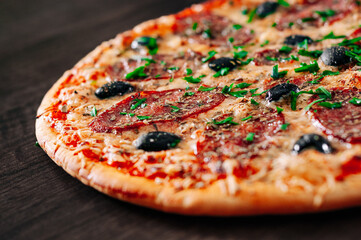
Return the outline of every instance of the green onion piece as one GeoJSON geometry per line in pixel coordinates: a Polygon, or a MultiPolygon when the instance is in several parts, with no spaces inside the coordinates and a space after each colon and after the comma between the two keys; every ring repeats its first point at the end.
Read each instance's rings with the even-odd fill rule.
{"type": "Polygon", "coordinates": [[[233,27],[235,30],[238,30],[242,28],[243,26],[239,24],[234,24],[233,27]]]}
{"type": "Polygon", "coordinates": [[[251,132],[249,134],[248,132],[246,139],[245,140],[249,142],[251,142],[255,139],[254,138],[255,133],[251,132]]]}
{"type": "Polygon", "coordinates": [[[283,110],[284,112],[284,109],[277,106],[276,107],[277,113],[280,114],[283,110]]]}
{"type": "Polygon", "coordinates": [[[213,120],[213,124],[219,125],[226,124],[239,125],[239,123],[232,121],[233,119],[233,117],[229,117],[225,119],[217,122],[218,121],[213,120]]]}
{"type": "Polygon", "coordinates": [[[235,97],[240,98],[238,97],[243,97],[249,92],[246,90],[241,90],[239,91],[229,92],[228,94],[235,97]]]}
{"type": "Polygon", "coordinates": [[[289,71],[284,71],[278,72],[278,65],[275,65],[273,68],[273,73],[272,71],[271,77],[274,79],[278,79],[284,77],[287,73],[289,71]]]}
{"type": "Polygon", "coordinates": [[[282,130],[287,130],[287,129],[290,124],[291,123],[284,123],[286,124],[282,124],[280,128],[282,130]]]}
{"type": "Polygon", "coordinates": [[[217,87],[208,87],[200,86],[198,89],[198,91],[211,91],[215,89],[217,87]]]}
{"type": "Polygon", "coordinates": [[[208,61],[212,58],[213,58],[216,53],[217,55],[217,52],[213,50],[212,50],[208,52],[208,56],[204,58],[202,58],[202,62],[204,63],[208,61]]]}
{"type": "Polygon", "coordinates": [[[171,108],[174,108],[170,111],[172,112],[176,112],[180,111],[180,108],[176,106],[171,106],[171,108]]]}
{"type": "Polygon", "coordinates": [[[294,69],[294,71],[298,73],[299,72],[307,72],[307,71],[311,73],[315,73],[320,69],[318,65],[317,61],[313,61],[315,62],[309,64],[303,63],[301,63],[301,67],[294,69]]]}
{"type": "Polygon", "coordinates": [[[240,88],[241,89],[249,87],[249,86],[253,84],[243,82],[238,84],[234,87],[236,88],[240,88]]]}
{"type": "Polygon", "coordinates": [[[141,98],[143,99],[135,99],[133,100],[137,102],[131,106],[130,109],[133,110],[137,108],[146,101],[146,98],[141,98]]]}
{"type": "Polygon", "coordinates": [[[325,35],[322,39],[318,40],[316,40],[317,42],[329,39],[335,39],[343,38],[347,37],[344,35],[340,35],[338,36],[334,35],[333,31],[332,30],[329,34],[325,35]]]}
{"type": "Polygon", "coordinates": [[[192,30],[196,31],[195,30],[197,29],[198,23],[196,22],[194,22],[192,26],[192,30]]]}
{"type": "Polygon", "coordinates": [[[256,13],[256,10],[258,9],[255,8],[253,9],[249,12],[249,17],[247,21],[247,23],[251,23],[256,13]]]}
{"type": "Polygon", "coordinates": [[[294,49],[292,47],[286,46],[282,46],[279,50],[279,52],[285,53],[289,53],[294,49]]]}
{"type": "Polygon", "coordinates": [[[251,104],[255,105],[259,105],[259,103],[253,99],[251,99],[251,104]]]}
{"type": "Polygon", "coordinates": [[[319,102],[321,102],[325,100],[326,99],[322,98],[317,100],[316,100],[312,102],[303,109],[306,111],[307,111],[315,104],[319,102]]]}
{"type": "Polygon", "coordinates": [[[206,29],[203,33],[203,35],[202,33],[203,38],[208,39],[212,38],[212,34],[210,29],[206,29]]]}
{"type": "Polygon", "coordinates": [[[298,47],[301,48],[308,49],[308,39],[303,40],[302,42],[298,43],[298,47]]]}
{"type": "Polygon", "coordinates": [[[299,55],[315,58],[317,58],[321,56],[323,52],[323,51],[320,50],[308,51],[304,49],[300,49],[298,52],[299,55]]]}
{"type": "Polygon", "coordinates": [[[241,121],[245,121],[250,119],[254,116],[251,115],[247,117],[241,119],[241,121]]]}
{"type": "Polygon", "coordinates": [[[192,69],[188,68],[186,70],[186,74],[189,75],[191,75],[193,73],[192,69]]]}
{"type": "Polygon", "coordinates": [[[337,102],[333,103],[327,102],[321,102],[317,105],[332,109],[337,108],[341,108],[342,106],[342,102],[337,102]]]}
{"type": "Polygon", "coordinates": [[[144,73],[145,66],[141,66],[137,68],[133,71],[127,74],[126,74],[125,78],[128,79],[135,79],[140,78],[147,77],[147,74],[144,73]]]}
{"type": "Polygon", "coordinates": [[[266,41],[259,46],[263,47],[269,43],[269,40],[264,40],[266,41]]]}
{"type": "Polygon", "coordinates": [[[149,116],[138,116],[136,117],[140,120],[146,120],[152,118],[149,116]]]}
{"type": "Polygon", "coordinates": [[[318,88],[317,88],[315,92],[315,93],[319,95],[320,98],[323,98],[332,99],[332,96],[330,92],[323,87],[322,86],[318,88]]]}
{"type": "Polygon", "coordinates": [[[92,108],[91,115],[92,117],[96,117],[97,115],[97,110],[95,106],[92,108]]]}
{"type": "Polygon", "coordinates": [[[355,97],[349,101],[349,103],[359,106],[361,105],[361,99],[355,97]]]}
{"type": "Polygon", "coordinates": [[[195,83],[199,83],[201,82],[201,78],[205,76],[203,75],[200,76],[196,78],[195,78],[192,76],[187,76],[183,78],[185,80],[190,83],[197,84],[195,83]]]}
{"type": "Polygon", "coordinates": [[[277,2],[281,5],[285,7],[289,7],[290,5],[287,1],[283,0],[278,0],[277,2]]]}
{"type": "Polygon", "coordinates": [[[227,67],[223,68],[221,68],[218,72],[213,75],[213,77],[225,76],[226,75],[229,73],[229,68],[227,67]]]}
{"type": "Polygon", "coordinates": [[[324,11],[315,11],[315,13],[319,15],[324,23],[325,21],[326,23],[327,17],[329,17],[334,16],[336,12],[335,11],[331,9],[328,9],[324,11]]]}
{"type": "Polygon", "coordinates": [[[239,59],[241,59],[247,56],[248,52],[246,51],[241,51],[239,52],[233,52],[233,54],[234,58],[239,59]]]}
{"type": "Polygon", "coordinates": [[[185,92],[183,96],[186,97],[188,96],[192,96],[196,93],[192,92],[185,92]]]}
{"type": "Polygon", "coordinates": [[[148,66],[152,63],[156,63],[156,61],[152,59],[148,58],[141,58],[141,60],[146,61],[145,66],[148,66]]]}
{"type": "Polygon", "coordinates": [[[234,38],[232,37],[231,37],[227,40],[231,43],[235,42],[234,41],[234,38]]]}

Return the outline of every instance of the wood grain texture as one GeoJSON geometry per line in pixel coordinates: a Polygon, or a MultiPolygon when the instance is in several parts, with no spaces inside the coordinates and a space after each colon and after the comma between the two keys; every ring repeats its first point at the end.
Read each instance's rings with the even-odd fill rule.
{"type": "Polygon", "coordinates": [[[163,213],[125,203],[106,196],[82,184],[68,175],[51,161],[43,151],[35,146],[34,126],[36,110],[44,94],[61,75],[100,43],[113,37],[118,33],[131,28],[140,22],[166,14],[177,12],[197,1],[187,0],[170,1],[166,0],[139,0],[135,1],[117,0],[31,0],[1,0],[0,5],[0,152],[1,159],[0,176],[0,239],[191,239],[356,239],[360,239],[361,231],[361,209],[357,208],[327,213],[309,215],[224,218],[187,217],[163,213]]]}

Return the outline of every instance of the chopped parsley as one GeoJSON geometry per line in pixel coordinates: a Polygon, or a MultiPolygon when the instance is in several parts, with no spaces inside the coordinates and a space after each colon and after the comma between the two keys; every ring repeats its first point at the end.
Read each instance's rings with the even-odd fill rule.
{"type": "Polygon", "coordinates": [[[179,67],[175,66],[173,67],[169,67],[168,70],[171,71],[178,71],[179,69],[179,67]]]}
{"type": "Polygon", "coordinates": [[[147,74],[144,73],[145,66],[140,66],[133,70],[135,71],[130,72],[127,74],[126,74],[125,78],[128,79],[133,79],[147,77],[147,74]]]}
{"type": "Polygon", "coordinates": [[[329,39],[335,39],[343,38],[347,37],[344,35],[340,35],[338,36],[334,35],[334,33],[332,30],[329,34],[325,35],[322,39],[318,40],[316,40],[317,42],[329,39]]]}
{"type": "Polygon", "coordinates": [[[315,62],[309,64],[303,63],[299,64],[302,66],[298,68],[293,69],[295,70],[294,71],[298,73],[299,72],[307,72],[307,71],[311,73],[315,73],[320,69],[318,64],[317,61],[313,61],[315,62]]]}
{"type": "Polygon", "coordinates": [[[253,94],[250,96],[254,97],[252,96],[258,96],[263,94],[269,91],[267,90],[266,90],[260,93],[255,93],[258,89],[257,87],[256,89],[252,89],[249,91],[253,94]]]}
{"type": "Polygon", "coordinates": [[[196,22],[194,22],[192,26],[192,30],[196,31],[195,30],[197,29],[198,23],[196,22]]]}
{"type": "Polygon", "coordinates": [[[360,41],[361,41],[361,37],[356,37],[358,38],[349,39],[345,39],[340,43],[337,45],[342,46],[349,46],[354,44],[360,41]]]}
{"type": "Polygon", "coordinates": [[[290,5],[287,1],[283,0],[277,0],[278,4],[279,4],[285,7],[289,7],[290,5]]]}
{"type": "Polygon", "coordinates": [[[302,18],[301,20],[303,23],[308,22],[315,21],[316,19],[312,17],[304,17],[306,18],[302,18]]]}
{"type": "Polygon", "coordinates": [[[289,53],[294,49],[292,47],[286,46],[282,46],[279,50],[279,52],[285,53],[289,53]]]}
{"type": "Polygon", "coordinates": [[[156,61],[152,59],[148,58],[141,58],[141,60],[146,61],[145,66],[148,66],[152,63],[156,63],[156,61]]]}
{"type": "Polygon", "coordinates": [[[223,67],[225,68],[222,68],[217,72],[212,76],[215,77],[224,76],[228,74],[230,70],[228,67],[223,67]]]}
{"type": "Polygon", "coordinates": [[[161,74],[158,74],[154,76],[154,78],[158,78],[161,77],[161,74]]]}
{"type": "Polygon", "coordinates": [[[235,30],[238,30],[242,28],[243,26],[239,24],[234,24],[233,27],[235,30]]]}
{"type": "Polygon", "coordinates": [[[289,28],[291,28],[294,24],[295,23],[291,22],[289,24],[289,28]]]}
{"type": "Polygon", "coordinates": [[[240,88],[241,89],[249,87],[249,86],[253,84],[243,82],[238,84],[234,87],[236,88],[240,88]]]}
{"type": "Polygon", "coordinates": [[[336,12],[335,11],[331,9],[328,9],[324,11],[315,11],[315,13],[319,15],[324,23],[325,21],[326,23],[327,18],[335,15],[336,12]]]}
{"type": "Polygon", "coordinates": [[[315,92],[320,98],[331,99],[332,99],[332,94],[327,90],[323,87],[322,86],[318,88],[317,88],[315,92]]]}
{"type": "Polygon", "coordinates": [[[342,107],[342,103],[340,102],[330,103],[332,102],[321,102],[317,104],[320,106],[321,106],[331,109],[337,108],[341,108],[342,107]]]}
{"type": "Polygon", "coordinates": [[[202,58],[202,62],[204,63],[208,61],[215,56],[216,53],[217,55],[217,52],[213,50],[212,50],[208,52],[208,56],[204,58],[202,58]]]}
{"type": "Polygon", "coordinates": [[[305,110],[306,111],[307,111],[315,104],[319,102],[321,102],[325,100],[326,99],[323,98],[316,100],[312,102],[304,108],[305,110]]]}
{"type": "Polygon", "coordinates": [[[232,121],[233,119],[233,117],[229,117],[225,119],[217,122],[218,121],[213,120],[213,124],[219,125],[228,124],[235,125],[239,125],[239,123],[232,121]]]}
{"type": "Polygon", "coordinates": [[[255,105],[259,105],[259,103],[253,99],[251,99],[250,103],[251,101],[251,104],[255,105]]]}
{"type": "Polygon", "coordinates": [[[251,142],[255,139],[254,138],[255,133],[251,132],[249,133],[248,133],[246,138],[245,139],[246,141],[251,142]]]}
{"type": "Polygon", "coordinates": [[[227,40],[231,43],[235,42],[234,41],[234,38],[232,37],[231,37],[227,40]]]}
{"type": "Polygon", "coordinates": [[[339,71],[335,72],[328,70],[326,70],[322,72],[320,77],[319,77],[316,79],[310,82],[314,83],[312,84],[318,83],[318,81],[322,79],[326,76],[328,76],[339,75],[340,73],[339,71]]]}
{"type": "Polygon", "coordinates": [[[323,52],[323,51],[320,50],[308,51],[304,49],[300,49],[298,52],[299,55],[304,56],[310,57],[313,58],[317,58],[321,56],[323,52]]]}
{"type": "Polygon", "coordinates": [[[277,106],[276,107],[277,113],[280,114],[283,110],[284,112],[284,109],[277,106]]]}
{"type": "Polygon", "coordinates": [[[169,80],[169,82],[173,82],[174,81],[174,77],[172,76],[169,80]]]}
{"type": "Polygon", "coordinates": [[[211,91],[215,89],[217,87],[208,87],[200,86],[198,89],[198,91],[211,91]]]}
{"type": "Polygon", "coordinates": [[[185,97],[192,96],[196,93],[192,92],[185,92],[183,96],[185,97]]]}
{"type": "Polygon", "coordinates": [[[96,117],[97,115],[97,110],[95,106],[94,106],[91,111],[91,115],[92,117],[96,117]]]}
{"type": "Polygon", "coordinates": [[[241,119],[241,121],[246,121],[252,118],[254,116],[251,115],[247,117],[241,119]]]}
{"type": "Polygon", "coordinates": [[[273,73],[272,71],[271,77],[274,79],[278,79],[284,77],[287,73],[289,71],[283,71],[279,72],[278,69],[278,65],[275,65],[273,68],[273,73]]]}
{"type": "Polygon", "coordinates": [[[133,100],[137,102],[136,103],[132,105],[131,105],[130,109],[133,110],[137,108],[143,104],[146,100],[146,98],[141,98],[143,99],[135,99],[133,100]]]}
{"type": "Polygon", "coordinates": [[[242,51],[238,52],[233,52],[233,55],[235,59],[241,59],[247,56],[248,52],[246,51],[242,51]]]}
{"type": "Polygon", "coordinates": [[[361,105],[361,99],[359,99],[355,97],[349,101],[349,103],[359,106],[361,105]]]}
{"type": "Polygon", "coordinates": [[[245,61],[239,61],[239,65],[243,66],[247,65],[252,61],[253,61],[254,58],[250,58],[245,61]]]}
{"type": "Polygon", "coordinates": [[[140,120],[146,120],[152,118],[149,116],[138,116],[136,117],[140,120]]]}
{"type": "Polygon", "coordinates": [[[247,90],[243,90],[231,92],[232,89],[234,84],[229,85],[231,86],[227,86],[227,85],[223,87],[222,92],[224,94],[228,94],[235,97],[239,98],[240,97],[244,97],[248,92],[247,90]]]}
{"type": "Polygon", "coordinates": [[[270,26],[272,27],[276,27],[277,25],[277,23],[275,22],[270,26]]]}
{"type": "Polygon", "coordinates": [[[278,61],[279,59],[278,58],[274,58],[269,56],[266,56],[266,59],[270,61],[278,61]]]}
{"type": "Polygon", "coordinates": [[[282,130],[287,130],[287,129],[290,124],[291,123],[284,123],[286,124],[282,124],[280,128],[282,130]]]}
{"type": "Polygon", "coordinates": [[[252,9],[250,12],[249,11],[247,23],[251,23],[256,13],[257,8],[252,9]]]}
{"type": "Polygon", "coordinates": [[[186,70],[186,74],[189,75],[191,75],[193,73],[192,69],[188,68],[186,70]]]}
{"type": "Polygon", "coordinates": [[[123,115],[130,115],[128,116],[132,117],[136,114],[133,113],[121,112],[118,114],[123,115]]]}
{"type": "Polygon", "coordinates": [[[195,78],[192,76],[187,76],[182,79],[186,80],[188,83],[192,83],[194,84],[199,83],[201,82],[201,78],[205,77],[205,75],[202,75],[200,76],[196,78],[195,78]]]}
{"type": "Polygon", "coordinates": [[[309,91],[301,91],[297,92],[291,91],[291,108],[294,112],[296,109],[297,99],[299,95],[307,93],[305,94],[313,94],[315,93],[311,90],[309,91]]]}
{"type": "Polygon", "coordinates": [[[268,44],[269,44],[269,40],[264,40],[266,41],[259,46],[263,47],[268,44]]]}
{"type": "Polygon", "coordinates": [[[176,112],[180,111],[180,108],[176,106],[171,106],[171,108],[174,108],[170,111],[172,112],[176,112]]]}
{"type": "Polygon", "coordinates": [[[307,51],[308,47],[308,39],[304,39],[302,42],[298,43],[298,47],[301,48],[306,49],[307,51]]]}
{"type": "Polygon", "coordinates": [[[203,38],[208,39],[212,38],[212,34],[210,29],[206,29],[203,33],[203,35],[202,33],[203,38]]]}
{"type": "Polygon", "coordinates": [[[148,51],[150,55],[153,55],[157,53],[158,49],[157,40],[156,38],[148,37],[139,37],[137,40],[140,44],[147,47],[149,51],[148,51]]]}
{"type": "Polygon", "coordinates": [[[350,57],[354,59],[359,63],[361,63],[361,55],[353,52],[351,51],[346,51],[345,54],[350,57]]]}

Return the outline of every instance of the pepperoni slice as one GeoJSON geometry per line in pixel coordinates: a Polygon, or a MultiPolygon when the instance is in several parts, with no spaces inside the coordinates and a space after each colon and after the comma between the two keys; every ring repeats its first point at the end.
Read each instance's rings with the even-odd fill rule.
{"type": "Polygon", "coordinates": [[[172,89],[174,90],[156,91],[146,91],[137,93],[119,102],[114,106],[97,116],[90,124],[91,129],[96,132],[119,133],[125,130],[132,129],[155,123],[166,122],[180,120],[205,112],[213,108],[222,103],[225,98],[224,94],[211,92],[200,92],[192,90],[187,91],[183,89],[172,89]]]}
{"type": "Polygon", "coordinates": [[[137,59],[125,59],[118,63],[112,66],[108,67],[107,72],[113,80],[114,79],[125,81],[143,80],[158,79],[165,79],[173,77],[181,77],[186,75],[186,69],[188,68],[194,71],[198,69],[201,64],[202,55],[198,53],[192,51],[188,51],[183,54],[178,55],[162,54],[158,54],[151,57],[137,59]],[[139,77],[135,76],[130,79],[126,79],[126,75],[141,66],[145,66],[144,71],[147,77],[139,77]]]}
{"type": "Polygon", "coordinates": [[[281,16],[280,20],[277,25],[277,29],[282,30],[290,27],[290,24],[293,23],[296,27],[300,28],[304,28],[308,26],[319,27],[325,24],[332,24],[337,21],[341,20],[345,17],[354,9],[358,7],[354,0],[322,0],[320,1],[312,2],[300,7],[301,6],[296,6],[290,9],[281,16]],[[323,19],[316,11],[322,12],[327,11],[332,10],[335,12],[334,15],[327,17],[323,19]]]}
{"type": "MultiPolygon", "coordinates": [[[[257,171],[251,168],[246,164],[262,150],[268,148],[268,146],[262,143],[269,137],[275,135],[279,130],[281,125],[285,122],[283,114],[278,114],[274,109],[266,109],[256,115],[253,114],[251,119],[241,123],[238,125],[209,125],[206,129],[198,142],[196,147],[197,151],[197,157],[199,161],[211,165],[220,161],[222,162],[227,159],[239,159],[239,165],[236,169],[237,172],[236,177],[244,177],[257,171]],[[254,133],[252,141],[246,139],[249,133],[254,133]]],[[[226,117],[225,115],[222,119],[226,117]]]]}
{"type": "Polygon", "coordinates": [[[237,27],[233,27],[234,23],[230,20],[224,17],[209,13],[210,12],[202,12],[204,13],[190,14],[192,15],[182,16],[178,17],[174,29],[175,33],[183,35],[191,42],[195,42],[208,45],[215,46],[227,46],[230,38],[233,45],[242,45],[248,42],[252,39],[252,34],[250,30],[244,27],[239,29],[237,27]]]}
{"type": "MultiPolygon", "coordinates": [[[[315,125],[324,131],[326,135],[331,135],[346,142],[353,143],[361,143],[361,106],[354,105],[348,102],[354,97],[360,98],[361,94],[360,90],[354,89],[339,89],[333,91],[332,94],[332,103],[337,102],[342,102],[342,107],[340,108],[331,109],[317,105],[313,105],[312,109],[310,112],[315,121],[315,125]]],[[[313,97],[310,101],[316,100],[313,97]]]]}

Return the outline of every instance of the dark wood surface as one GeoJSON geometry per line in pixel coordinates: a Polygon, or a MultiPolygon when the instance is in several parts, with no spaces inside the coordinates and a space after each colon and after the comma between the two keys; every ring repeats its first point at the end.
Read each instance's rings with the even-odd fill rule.
{"type": "Polygon", "coordinates": [[[143,21],[163,15],[177,12],[196,1],[188,0],[171,1],[167,0],[52,0],[0,0],[0,155],[1,159],[0,176],[0,239],[301,239],[361,239],[361,209],[357,208],[326,213],[309,215],[224,218],[189,217],[163,213],[118,201],[100,193],[74,179],[59,167],[39,148],[35,146],[34,126],[36,110],[43,96],[64,71],[70,68],[81,58],[103,41],[107,40],[143,21]]]}

